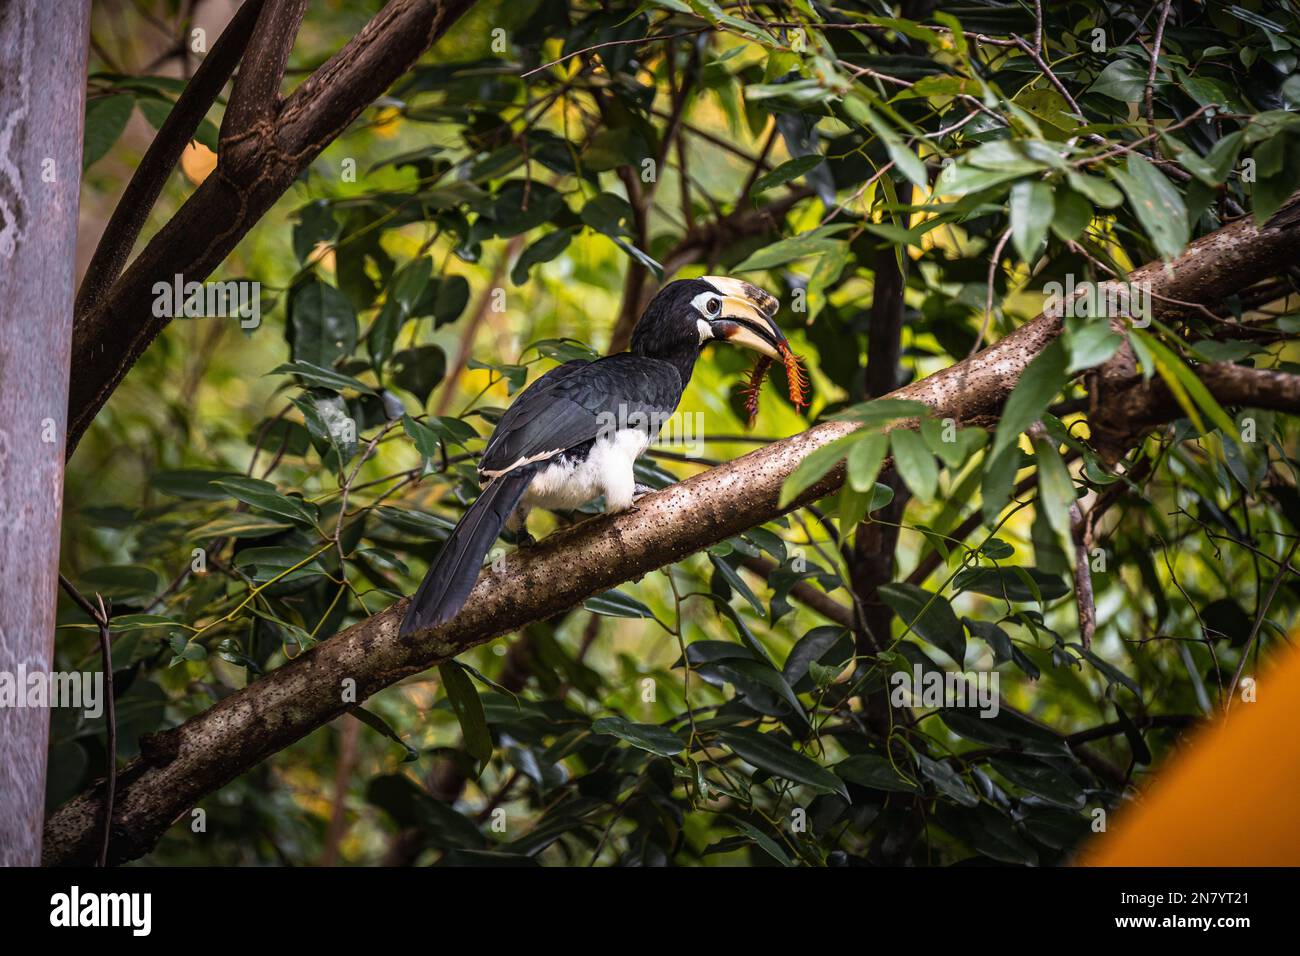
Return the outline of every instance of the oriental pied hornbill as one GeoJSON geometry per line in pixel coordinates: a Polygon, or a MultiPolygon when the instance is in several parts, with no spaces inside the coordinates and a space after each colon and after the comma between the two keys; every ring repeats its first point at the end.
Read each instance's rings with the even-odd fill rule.
{"type": "Polygon", "coordinates": [[[483,559],[502,530],[522,531],[529,508],[574,509],[603,495],[607,512],[629,509],[641,488],[635,483],[633,463],[653,441],[660,427],[676,409],[703,347],[713,339],[740,344],[778,361],[786,339],[774,320],[779,303],[773,296],[747,282],[731,278],[709,276],[669,283],[653,298],[634,330],[629,351],[591,361],[575,360],[557,366],[523,391],[500,419],[477,467],[483,490],[452,531],[413,598],[401,626],[402,636],[447,622],[457,614],[475,584],[483,559]]]}

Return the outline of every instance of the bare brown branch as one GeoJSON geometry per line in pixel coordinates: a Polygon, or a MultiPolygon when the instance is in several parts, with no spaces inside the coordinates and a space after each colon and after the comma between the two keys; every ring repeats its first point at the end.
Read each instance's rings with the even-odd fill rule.
{"type": "MultiPolygon", "coordinates": [[[[473,0],[392,0],[363,29],[285,99],[274,122],[259,122],[248,131],[232,129],[232,122],[223,123],[223,140],[217,168],[143,250],[97,304],[81,317],[74,331],[67,454],[71,453],[94,417],[149,344],[171,322],[169,317],[153,315],[154,284],[181,275],[187,281],[199,281],[211,273],[296,179],[303,169],[472,5],[473,0]]],[[[285,38],[278,32],[265,40],[278,62],[285,38]]],[[[263,77],[252,90],[262,93],[263,77]]]]}
{"type": "Polygon", "coordinates": [[[89,263],[76,301],[76,315],[81,316],[97,304],[119,276],[161,191],[202,121],[217,98],[244,52],[263,4],[263,0],[247,0],[238,10],[197,69],[159,129],[118,202],[89,263]]]}

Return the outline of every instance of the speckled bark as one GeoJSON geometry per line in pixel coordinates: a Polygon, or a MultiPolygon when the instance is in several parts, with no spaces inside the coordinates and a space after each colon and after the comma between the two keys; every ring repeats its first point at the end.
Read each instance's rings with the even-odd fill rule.
{"type": "MultiPolygon", "coordinates": [[[[640,576],[781,514],[778,502],[782,482],[807,454],[851,430],[851,424],[831,421],[713,469],[641,500],[637,511],[595,519],[544,540],[536,549],[510,555],[499,571],[485,571],[456,620],[404,642],[397,637],[406,600],[350,628],[175,729],[150,740],[144,754],[120,775],[111,859],[118,862],[145,854],[176,819],[203,797],[344,711],[343,681],[355,680],[358,702],[397,681],[534,620],[547,618],[593,595],[640,576]]],[[[1300,257],[1295,223],[1260,229],[1244,221],[1194,243],[1176,263],[1144,267],[1133,278],[1150,280],[1154,294],[1186,300],[1211,301],[1276,272],[1300,257]]],[[[1060,333],[1060,321],[1041,316],[970,359],[892,393],[894,397],[920,400],[942,415],[985,423],[996,413],[1030,361],[1060,333]]],[[[91,858],[101,798],[98,788],[76,797],[53,815],[46,828],[45,863],[80,863],[91,858]]],[[[836,491],[844,478],[841,466],[810,488],[795,506],[836,491]]]]}
{"type": "MultiPolygon", "coordinates": [[[[49,672],[52,656],[62,492],[69,343],[71,337],[89,3],[15,0],[0,6],[0,542],[0,671],[49,672]]],[[[40,859],[49,721],[49,709],[0,707],[0,866],[37,864],[40,859]]]]}

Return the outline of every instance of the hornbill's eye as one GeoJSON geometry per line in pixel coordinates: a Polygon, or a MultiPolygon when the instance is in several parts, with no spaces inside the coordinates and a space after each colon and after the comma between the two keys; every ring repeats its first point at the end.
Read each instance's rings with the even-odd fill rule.
{"type": "Polygon", "coordinates": [[[709,298],[706,303],[706,311],[712,316],[717,316],[721,311],[721,300],[717,298],[709,298]]]}

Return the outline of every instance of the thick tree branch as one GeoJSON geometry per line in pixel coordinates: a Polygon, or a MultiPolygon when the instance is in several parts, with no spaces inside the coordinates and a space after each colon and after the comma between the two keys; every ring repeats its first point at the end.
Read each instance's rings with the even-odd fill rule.
{"type": "MultiPolygon", "coordinates": [[[[888,639],[893,612],[878,596],[879,587],[893,580],[900,522],[909,496],[908,490],[896,473],[891,471],[878,479],[893,490],[893,498],[876,516],[879,520],[861,522],[854,531],[852,547],[845,550],[856,603],[861,607],[861,620],[855,628],[855,640],[859,654],[872,654],[882,649],[888,639]]],[[[875,253],[873,264],[873,297],[868,329],[868,355],[864,378],[864,393],[867,398],[881,397],[893,391],[899,383],[902,332],[904,313],[905,276],[893,246],[885,246],[875,253]]]]}
{"type": "MultiPolygon", "coordinates": [[[[1192,370],[1221,405],[1300,413],[1300,375],[1227,363],[1212,363],[1196,367],[1192,370]]],[[[1107,410],[1106,428],[1117,430],[1126,437],[1130,446],[1151,428],[1184,416],[1184,412],[1162,379],[1154,378],[1147,381],[1137,379],[1128,387],[1116,392],[1114,406],[1107,410]]]]}
{"type": "MultiPolygon", "coordinates": [[[[75,258],[90,10],[88,3],[20,3],[0,3],[0,199],[0,397],[0,639],[0,674],[48,672],[54,667],[54,635],[64,472],[61,447],[75,283],[75,258]]],[[[45,707],[19,707],[11,697],[0,708],[0,866],[31,866],[39,860],[51,711],[45,707]]]]}
{"type": "Polygon", "coordinates": [[[263,0],[246,0],[201,63],[159,129],[118,202],[89,263],[76,301],[75,314],[79,317],[98,304],[118,277],[160,193],[203,119],[217,98],[244,52],[263,4],[263,0]]]}
{"type": "Polygon", "coordinates": [[[257,128],[274,121],[280,105],[280,90],[288,60],[306,7],[306,0],[280,0],[263,9],[234,85],[221,127],[221,141],[226,141],[248,135],[266,135],[257,128]]]}
{"type": "MultiPolygon", "coordinates": [[[[218,166],[165,226],[155,235],[98,304],[82,316],[74,331],[67,453],[71,454],[95,415],[154,338],[169,324],[170,317],[153,315],[154,284],[180,275],[188,282],[206,278],[291,185],[303,169],[472,5],[473,0],[391,0],[362,31],[309,77],[283,103],[274,122],[260,122],[247,131],[231,129],[225,121],[218,166]]],[[[284,38],[278,31],[264,41],[278,59],[284,38]]],[[[254,82],[253,92],[261,92],[262,79],[254,82]]]]}
{"type": "MultiPolygon", "coordinates": [[[[397,637],[405,600],[329,639],[176,728],[142,740],[142,756],[121,770],[110,859],[121,862],[145,854],[176,819],[203,797],[354,705],[344,699],[345,681],[354,681],[358,702],[404,678],[530,622],[556,614],[593,595],[640,576],[782,514],[779,492],[786,478],[806,455],[854,429],[850,422],[827,422],[641,499],[635,511],[597,518],[557,533],[529,551],[510,555],[499,569],[484,571],[461,613],[448,624],[404,640],[397,637]]],[[[1300,258],[1295,222],[1259,228],[1245,219],[1193,243],[1176,261],[1145,266],[1130,278],[1150,281],[1153,293],[1189,301],[1211,301],[1278,271],[1300,258]]],[[[1060,320],[1042,315],[975,356],[891,394],[926,403],[939,415],[964,420],[996,414],[1026,367],[1060,332],[1060,320]]],[[[44,860],[51,864],[84,862],[94,857],[96,822],[102,815],[102,786],[77,796],[48,819],[44,860]]],[[[841,465],[810,487],[792,506],[816,500],[837,489],[844,478],[841,465]]]]}

